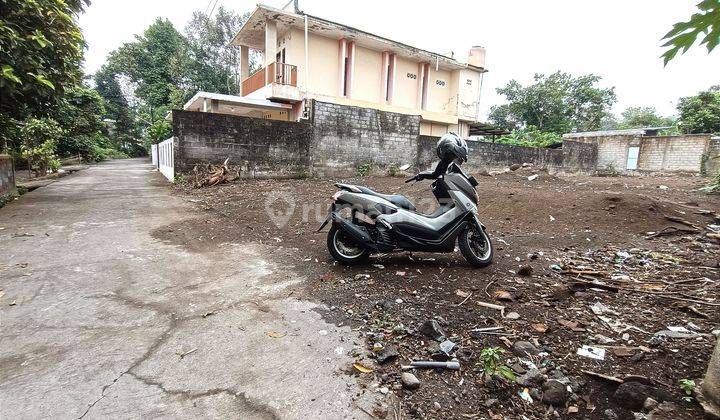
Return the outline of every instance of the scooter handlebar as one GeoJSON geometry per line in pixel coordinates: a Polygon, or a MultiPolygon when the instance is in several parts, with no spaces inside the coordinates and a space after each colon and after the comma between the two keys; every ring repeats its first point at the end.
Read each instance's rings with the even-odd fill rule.
{"type": "Polygon", "coordinates": [[[406,180],[405,183],[409,183],[413,181],[417,181],[418,179],[417,175],[413,177],[406,180]]]}

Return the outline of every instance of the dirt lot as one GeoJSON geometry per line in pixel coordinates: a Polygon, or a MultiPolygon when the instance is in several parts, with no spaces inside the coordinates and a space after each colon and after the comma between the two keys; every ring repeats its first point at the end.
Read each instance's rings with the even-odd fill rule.
{"type": "MultiPolygon", "coordinates": [[[[479,176],[480,216],[495,244],[495,263],[486,269],[471,269],[459,254],[398,254],[374,256],[368,266],[347,268],[334,263],[325,247],[325,232],[315,233],[335,189],[330,179],[248,180],[203,189],[179,188],[177,192],[198,205],[197,218],[155,231],[157,238],[201,252],[222,252],[224,242],[260,242],[277,246],[276,257],[307,276],[306,288],[295,293],[325,302],[330,309],[322,315],[338,324],[349,324],[366,334],[367,342],[354,350],[357,361],[374,371],[364,374],[349,366],[347,371],[365,378],[368,392],[387,392],[387,407],[377,406],[374,416],[392,418],[398,407],[409,417],[442,418],[633,418],[632,411],[641,412],[646,396],[663,403],[653,411],[654,418],[699,418],[703,413],[695,401],[685,401],[678,381],[702,377],[720,325],[720,246],[717,239],[705,236],[719,222],[720,196],[709,196],[696,190],[704,181],[698,178],[625,177],[554,177],[544,173],[530,182],[531,168],[492,176],[479,176]],[[461,370],[414,370],[421,384],[415,391],[402,388],[401,367],[413,360],[444,359],[459,358],[461,370]],[[482,349],[502,348],[500,364],[507,364],[516,374],[515,381],[484,373],[480,358],[482,349]],[[455,346],[447,357],[421,326],[431,320],[455,346]],[[606,350],[602,361],[576,354],[583,344],[606,350]],[[505,306],[503,311],[482,306],[479,302],[505,306]],[[655,333],[670,327],[684,327],[678,332],[655,333]],[[277,213],[273,220],[287,223],[277,228],[268,214],[277,213]],[[609,380],[587,371],[614,377],[609,380]]],[[[405,184],[400,177],[345,179],[380,191],[406,194],[425,212],[433,210],[429,183],[405,184]]]]}

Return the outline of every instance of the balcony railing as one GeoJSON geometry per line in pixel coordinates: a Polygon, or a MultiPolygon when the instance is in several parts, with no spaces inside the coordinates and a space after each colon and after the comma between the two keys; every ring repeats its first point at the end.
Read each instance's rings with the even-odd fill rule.
{"type": "Polygon", "coordinates": [[[271,83],[275,83],[284,85],[297,86],[297,67],[286,63],[272,62],[267,67],[259,70],[246,79],[242,81],[242,96],[245,96],[271,83]]]}

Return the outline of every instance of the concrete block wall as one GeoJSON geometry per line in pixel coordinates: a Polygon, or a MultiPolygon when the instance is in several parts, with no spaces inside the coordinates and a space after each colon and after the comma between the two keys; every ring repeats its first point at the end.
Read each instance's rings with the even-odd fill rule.
{"type": "Polygon", "coordinates": [[[219,164],[229,157],[229,164],[241,166],[241,175],[251,177],[280,176],[297,176],[306,173],[309,163],[309,151],[313,136],[313,130],[311,124],[304,122],[292,122],[201,112],[174,110],[172,114],[173,122],[173,137],[175,138],[174,159],[176,173],[191,171],[196,164],[212,163],[219,164]]]}
{"type": "MultiPolygon", "coordinates": [[[[535,148],[509,145],[478,141],[468,141],[469,157],[468,161],[463,167],[472,172],[502,170],[514,164],[532,163],[538,168],[546,170],[552,173],[563,172],[578,172],[594,170],[594,156],[597,150],[591,145],[581,145],[573,144],[574,149],[569,152],[559,149],[535,148]],[[567,165],[572,165],[572,167],[565,168],[565,154],[569,155],[567,165]],[[584,156],[585,153],[589,153],[589,157],[584,156]]],[[[435,164],[438,160],[435,149],[438,137],[428,136],[419,136],[418,142],[417,165],[420,169],[426,169],[435,164]]]]}
{"type": "Polygon", "coordinates": [[[11,156],[7,155],[0,155],[0,197],[10,194],[14,193],[16,190],[15,178],[14,169],[14,164],[11,156]]]}
{"type": "Polygon", "coordinates": [[[330,175],[334,173],[353,173],[359,165],[368,164],[382,168],[392,164],[402,165],[414,163],[416,159],[417,145],[421,117],[357,107],[314,101],[313,112],[314,139],[311,149],[311,163],[313,172],[319,175],[330,175]]]}
{"type": "Polygon", "coordinates": [[[671,173],[675,172],[700,173],[703,160],[703,156],[707,155],[711,136],[706,134],[696,134],[694,135],[659,136],[619,135],[584,137],[572,138],[575,142],[597,144],[597,171],[605,172],[634,173],[627,170],[628,151],[629,147],[639,147],[639,153],[637,167],[637,172],[671,173]]]}
{"type": "MultiPolygon", "coordinates": [[[[414,165],[421,170],[432,167],[437,160],[435,148],[438,137],[419,135],[420,117],[316,101],[312,105],[312,122],[289,122],[192,111],[173,111],[174,165],[175,173],[188,172],[197,164],[218,163],[230,157],[230,164],[241,166],[241,175],[249,177],[294,176],[309,174],[321,176],[354,175],[360,165],[369,164],[379,173],[384,173],[388,165],[414,165]]],[[[465,166],[469,171],[502,170],[514,164],[531,163],[550,172],[576,172],[591,173],[595,170],[598,151],[596,143],[567,141],[562,149],[549,149],[514,146],[486,142],[468,141],[470,161],[465,166]]]]}
{"type": "Polygon", "coordinates": [[[714,137],[710,139],[706,156],[707,156],[704,165],[704,170],[707,176],[716,176],[720,171],[720,137],[714,137]]]}
{"type": "Polygon", "coordinates": [[[706,154],[710,135],[683,135],[678,136],[643,137],[640,148],[640,153],[638,163],[638,169],[642,171],[671,172],[683,172],[700,173],[703,156],[706,154]]]}

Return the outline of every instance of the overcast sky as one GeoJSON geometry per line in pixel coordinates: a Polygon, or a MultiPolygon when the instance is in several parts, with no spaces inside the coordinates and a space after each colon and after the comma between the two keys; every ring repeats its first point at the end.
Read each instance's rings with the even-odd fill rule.
{"type": "MultiPolygon", "coordinates": [[[[694,48],[664,68],[660,56],[662,52],[660,39],[676,21],[689,19],[698,0],[607,0],[602,2],[546,0],[524,1],[444,1],[438,2],[374,0],[348,1],[300,0],[300,8],[308,13],[436,52],[454,51],[456,58],[464,59],[470,46],[481,45],[487,48],[486,64],[490,72],[485,75],[481,107],[485,114],[490,106],[503,102],[494,90],[512,79],[528,84],[535,72],[546,73],[562,70],[576,75],[592,73],[602,76],[602,86],[615,86],[618,102],[613,111],[617,113],[630,106],[655,106],[663,115],[675,114],[675,105],[679,97],[691,95],[720,82],[720,48],[708,56],[704,48],[694,48]]],[[[182,31],[194,10],[205,10],[209,0],[94,0],[86,13],[79,18],[88,46],[85,68],[91,74],[102,65],[108,53],[141,32],[159,16],[167,17],[182,31]]],[[[251,11],[258,1],[248,0],[218,0],[218,4],[242,12],[251,11]]],[[[265,4],[281,8],[288,0],[267,0],[265,4]]]]}

